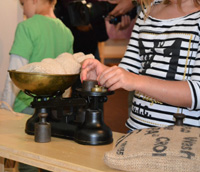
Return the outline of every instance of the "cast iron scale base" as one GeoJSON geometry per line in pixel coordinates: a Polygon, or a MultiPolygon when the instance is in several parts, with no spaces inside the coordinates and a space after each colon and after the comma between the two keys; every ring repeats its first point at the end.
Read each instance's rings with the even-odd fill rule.
{"type": "Polygon", "coordinates": [[[113,141],[111,129],[104,123],[103,117],[103,113],[101,109],[99,109],[99,105],[107,101],[107,95],[113,94],[113,92],[105,91],[107,92],[98,92],[86,91],[82,88],[77,89],[78,97],[70,98],[62,98],[62,93],[58,91],[56,95],[52,96],[37,96],[33,95],[27,91],[23,91],[34,98],[33,102],[31,104],[32,108],[35,108],[35,112],[32,117],[28,119],[26,124],[25,131],[28,134],[35,135],[35,142],[47,142],[51,141],[51,136],[69,139],[73,140],[79,144],[92,145],[100,145],[109,144],[113,141]]]}

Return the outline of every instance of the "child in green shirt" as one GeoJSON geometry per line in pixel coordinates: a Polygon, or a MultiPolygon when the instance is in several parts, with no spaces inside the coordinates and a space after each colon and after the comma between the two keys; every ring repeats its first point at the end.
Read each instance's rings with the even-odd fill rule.
{"type": "MultiPolygon", "coordinates": [[[[73,43],[74,39],[72,34],[70,30],[54,15],[54,7],[56,3],[56,0],[19,0],[23,7],[24,14],[28,19],[18,24],[16,31],[15,36],[14,42],[10,51],[10,64],[9,69],[17,69],[26,64],[34,62],[39,62],[45,58],[55,58],[59,55],[65,52],[73,53],[73,43]]],[[[18,91],[14,91],[12,82],[9,77],[8,77],[4,91],[3,100],[10,104],[11,107],[14,107],[14,111],[19,112],[32,113],[28,107],[32,101],[31,97],[26,95],[25,93],[16,89],[18,91]],[[15,97],[16,93],[19,93],[15,97]]]]}
{"type": "MultiPolygon", "coordinates": [[[[14,42],[10,51],[10,59],[9,70],[17,69],[29,63],[35,62],[39,62],[45,58],[55,58],[59,55],[66,52],[73,54],[73,46],[74,38],[71,32],[54,14],[54,7],[57,1],[55,0],[20,0],[20,2],[23,7],[24,14],[28,19],[18,24],[16,31],[15,36],[14,42]]],[[[2,100],[8,103],[12,108],[14,105],[14,111],[29,114],[33,114],[34,110],[30,106],[30,102],[32,102],[32,97],[28,96],[23,92],[16,88],[8,75],[3,95],[2,100]]],[[[38,169],[24,164],[19,163],[19,171],[32,172],[38,171],[38,169]]]]}

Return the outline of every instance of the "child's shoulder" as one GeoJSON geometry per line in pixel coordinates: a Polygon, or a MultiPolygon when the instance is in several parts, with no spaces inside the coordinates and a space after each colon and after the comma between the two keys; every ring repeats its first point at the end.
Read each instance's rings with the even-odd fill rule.
{"type": "Polygon", "coordinates": [[[31,24],[32,22],[32,24],[38,21],[38,17],[39,16],[35,15],[30,18],[24,20],[19,23],[19,25],[24,25],[31,24]]]}
{"type": "Polygon", "coordinates": [[[37,14],[35,15],[30,18],[26,19],[23,21],[19,23],[19,25],[28,26],[32,26],[41,25],[41,26],[46,24],[47,23],[51,22],[51,24],[53,20],[55,22],[59,21],[57,19],[55,20],[54,18],[54,20],[48,17],[41,15],[37,15],[37,14]]]}
{"type": "Polygon", "coordinates": [[[43,27],[44,23],[45,23],[42,18],[44,17],[40,16],[34,15],[33,17],[26,19],[18,23],[17,28],[18,31],[21,32],[23,30],[27,32],[32,31],[37,29],[41,29],[39,28],[43,27]]]}

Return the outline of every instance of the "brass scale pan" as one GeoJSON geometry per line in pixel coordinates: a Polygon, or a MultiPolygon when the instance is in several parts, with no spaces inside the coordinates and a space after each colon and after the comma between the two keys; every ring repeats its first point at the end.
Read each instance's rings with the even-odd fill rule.
{"type": "Polygon", "coordinates": [[[79,74],[72,74],[67,75],[63,74],[64,75],[58,74],[48,74],[36,73],[22,72],[14,70],[10,70],[8,71],[11,79],[16,86],[23,91],[28,93],[33,94],[37,96],[48,96],[55,95],[58,91],[63,92],[68,88],[72,86],[78,78],[79,74]]]}

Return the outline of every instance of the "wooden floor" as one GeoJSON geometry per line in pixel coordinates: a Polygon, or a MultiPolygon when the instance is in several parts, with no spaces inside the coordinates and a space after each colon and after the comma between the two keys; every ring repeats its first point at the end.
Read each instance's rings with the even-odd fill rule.
{"type": "Polygon", "coordinates": [[[128,92],[124,90],[118,90],[112,95],[108,96],[108,100],[105,104],[104,102],[104,121],[111,129],[113,131],[125,133],[127,133],[128,130],[126,126],[125,127],[125,123],[128,117],[128,92]]]}

